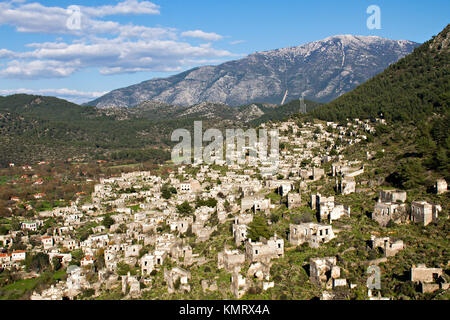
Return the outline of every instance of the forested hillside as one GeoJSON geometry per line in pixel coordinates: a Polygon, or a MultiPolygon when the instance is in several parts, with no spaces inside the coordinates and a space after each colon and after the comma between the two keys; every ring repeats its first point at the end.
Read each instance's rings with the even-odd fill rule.
{"type": "Polygon", "coordinates": [[[313,111],[312,115],[324,120],[338,120],[342,121],[348,118],[363,118],[376,117],[382,114],[387,121],[402,122],[410,121],[421,122],[434,113],[447,114],[450,101],[450,78],[449,25],[437,36],[415,49],[413,53],[405,57],[389,67],[382,73],[376,76],[357,88],[326,105],[313,111]]]}
{"type": "Polygon", "coordinates": [[[335,121],[344,121],[351,118],[385,118],[389,126],[380,126],[376,132],[387,133],[397,128],[402,128],[400,140],[404,139],[404,145],[413,145],[414,153],[410,153],[398,159],[398,172],[390,178],[398,184],[402,184],[405,175],[420,175],[421,169],[432,170],[450,179],[450,168],[449,164],[450,152],[450,58],[449,39],[450,24],[441,33],[419,47],[411,54],[392,65],[383,72],[359,87],[328,104],[313,110],[310,115],[322,120],[335,121]]]}

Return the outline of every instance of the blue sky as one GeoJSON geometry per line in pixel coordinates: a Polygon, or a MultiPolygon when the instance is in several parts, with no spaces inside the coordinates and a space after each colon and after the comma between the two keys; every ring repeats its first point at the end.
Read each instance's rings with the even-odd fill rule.
{"type": "Polygon", "coordinates": [[[397,0],[341,0],[303,0],[158,0],[150,1],[132,0],[60,1],[7,0],[0,3],[0,94],[5,95],[20,92],[56,96],[77,102],[85,102],[111,90],[157,77],[166,77],[199,65],[214,64],[243,57],[254,52],[299,45],[339,34],[374,35],[392,39],[424,42],[441,31],[450,21],[450,0],[415,1],[397,0]],[[377,5],[381,11],[381,29],[368,30],[366,23],[368,16],[366,9],[371,5],[377,5]]]}

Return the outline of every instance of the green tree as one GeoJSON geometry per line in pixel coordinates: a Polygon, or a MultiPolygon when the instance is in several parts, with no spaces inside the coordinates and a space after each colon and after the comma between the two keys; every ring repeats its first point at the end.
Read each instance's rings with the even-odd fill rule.
{"type": "Polygon", "coordinates": [[[177,192],[175,187],[169,186],[171,185],[167,183],[163,185],[161,189],[162,197],[165,199],[170,199],[172,196],[172,194],[176,194],[177,192]]]}
{"type": "Polygon", "coordinates": [[[5,225],[1,225],[0,228],[0,235],[5,235],[7,234],[9,230],[8,229],[5,225]]]}
{"type": "Polygon", "coordinates": [[[53,257],[52,261],[53,269],[54,271],[58,271],[60,268],[61,270],[62,264],[59,258],[57,257],[53,257]]]}
{"type": "Polygon", "coordinates": [[[104,268],[105,267],[104,250],[103,248],[99,248],[96,253],[94,259],[95,257],[95,266],[97,270],[100,270],[104,268]]]}
{"type": "Polygon", "coordinates": [[[102,223],[102,225],[109,229],[115,222],[114,220],[110,215],[106,215],[103,220],[102,223]]]}
{"type": "Polygon", "coordinates": [[[227,199],[224,203],[224,209],[225,209],[227,213],[231,212],[231,205],[229,201],[227,199]]]}
{"type": "Polygon", "coordinates": [[[77,265],[79,266],[80,264],[81,259],[84,257],[84,253],[83,253],[82,249],[77,249],[71,252],[72,258],[72,260],[70,264],[77,265]]]}
{"type": "Polygon", "coordinates": [[[181,284],[181,279],[179,278],[177,278],[173,285],[174,285],[174,289],[177,290],[180,288],[181,284]]]}
{"type": "Polygon", "coordinates": [[[396,171],[387,178],[387,181],[393,184],[394,186],[405,189],[412,189],[424,184],[425,180],[425,171],[422,165],[418,159],[409,159],[405,162],[401,163],[396,171]]]}
{"type": "Polygon", "coordinates": [[[213,198],[209,198],[205,200],[198,198],[196,200],[196,208],[200,207],[205,206],[209,207],[214,208],[217,206],[217,200],[213,198]]]}
{"type": "Polygon", "coordinates": [[[270,217],[271,222],[273,223],[277,223],[279,221],[280,217],[280,216],[274,213],[272,213],[270,217]]]}
{"type": "Polygon", "coordinates": [[[182,205],[177,205],[176,207],[178,211],[181,215],[187,215],[192,213],[193,212],[193,208],[190,206],[189,202],[186,201],[181,204],[182,205]]]}
{"type": "Polygon", "coordinates": [[[48,269],[50,266],[49,256],[46,254],[42,252],[37,252],[39,253],[28,255],[25,260],[25,265],[27,270],[30,271],[42,272],[48,269]]]}
{"type": "Polygon", "coordinates": [[[127,275],[129,271],[130,273],[130,274],[134,275],[136,274],[136,270],[130,267],[130,265],[126,264],[126,263],[122,261],[117,263],[117,274],[121,276],[127,275]]]}
{"type": "Polygon", "coordinates": [[[10,226],[11,224],[11,228],[13,231],[17,231],[20,230],[20,222],[16,219],[18,218],[12,218],[11,222],[10,226]]]}
{"type": "Polygon", "coordinates": [[[127,229],[127,228],[126,224],[123,223],[119,225],[119,229],[118,227],[117,233],[122,233],[120,234],[126,233],[127,229]]]}
{"type": "Polygon", "coordinates": [[[259,238],[264,238],[269,239],[274,234],[269,229],[266,219],[260,216],[255,216],[253,220],[248,226],[248,237],[254,241],[258,241],[261,239],[259,238]]]}

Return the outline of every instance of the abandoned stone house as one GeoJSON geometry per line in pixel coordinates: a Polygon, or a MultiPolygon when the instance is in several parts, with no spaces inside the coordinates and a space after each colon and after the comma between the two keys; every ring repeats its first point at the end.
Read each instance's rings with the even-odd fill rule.
{"type": "Polygon", "coordinates": [[[269,263],[255,262],[250,265],[246,275],[250,278],[255,278],[261,281],[265,280],[268,281],[270,280],[270,274],[271,264],[269,263]]]}
{"type": "Polygon", "coordinates": [[[147,216],[147,213],[143,212],[139,212],[134,214],[134,221],[138,222],[142,222],[146,220],[147,216]]]}
{"type": "Polygon", "coordinates": [[[191,273],[184,269],[178,267],[174,267],[174,268],[170,270],[164,269],[164,279],[168,286],[168,292],[171,294],[179,290],[189,292],[191,288],[188,282],[191,278],[191,273]]]}
{"type": "Polygon", "coordinates": [[[88,239],[87,240],[86,239],[87,243],[91,243],[92,245],[96,245],[100,247],[102,247],[107,246],[107,245],[109,241],[109,235],[107,234],[98,234],[94,235],[90,235],[88,239]]]}
{"type": "Polygon", "coordinates": [[[102,225],[99,225],[99,226],[92,228],[93,233],[101,233],[105,231],[106,229],[106,227],[102,225]]]}
{"type": "Polygon", "coordinates": [[[203,242],[208,240],[211,236],[211,234],[217,230],[217,226],[212,227],[210,226],[204,226],[202,222],[197,223],[197,222],[192,225],[192,231],[196,236],[196,242],[203,242]]]}
{"type": "Polygon", "coordinates": [[[267,212],[270,208],[271,203],[270,199],[266,199],[262,196],[252,196],[248,197],[245,197],[241,199],[241,212],[245,212],[247,210],[252,210],[255,212],[259,211],[263,211],[267,212]]]}
{"type": "Polygon", "coordinates": [[[149,240],[152,240],[148,242],[148,245],[155,245],[155,250],[168,251],[169,251],[173,244],[174,244],[178,241],[177,240],[176,236],[170,233],[166,233],[159,235],[155,235],[154,237],[149,240]]]}
{"type": "Polygon", "coordinates": [[[236,246],[239,246],[244,243],[247,239],[248,226],[244,224],[233,224],[232,229],[233,230],[233,234],[236,246]]]}
{"type": "Polygon", "coordinates": [[[188,266],[192,265],[193,261],[193,251],[191,246],[180,241],[180,242],[172,246],[170,250],[170,254],[173,259],[182,259],[182,262],[184,266],[188,266]]]}
{"type": "Polygon", "coordinates": [[[340,175],[345,172],[349,170],[347,169],[350,168],[345,165],[345,164],[337,162],[338,163],[332,163],[332,176],[334,177],[340,175]]]}
{"type": "Polygon", "coordinates": [[[202,290],[203,292],[212,291],[216,291],[218,290],[217,281],[215,280],[209,280],[205,279],[201,281],[202,290]]]}
{"type": "Polygon", "coordinates": [[[72,265],[67,268],[67,275],[68,275],[66,283],[67,285],[67,296],[72,298],[82,292],[82,290],[90,289],[91,287],[90,283],[87,280],[84,272],[83,269],[77,266],[72,265]]]}
{"type": "Polygon", "coordinates": [[[155,266],[159,266],[163,265],[163,264],[166,259],[168,255],[168,251],[171,249],[163,250],[159,250],[159,248],[157,248],[153,253],[155,261],[155,266]]]}
{"type": "Polygon", "coordinates": [[[381,190],[379,193],[379,197],[378,202],[389,203],[394,203],[399,202],[403,203],[407,200],[407,195],[406,191],[392,190],[381,190]]]}
{"type": "Polygon", "coordinates": [[[44,249],[47,250],[52,248],[54,244],[54,241],[52,236],[45,236],[41,238],[41,241],[44,249]]]}
{"type": "Polygon", "coordinates": [[[55,249],[48,253],[50,263],[53,265],[53,258],[57,258],[59,261],[63,266],[67,266],[72,260],[72,254],[70,253],[62,253],[55,249]]]}
{"type": "Polygon", "coordinates": [[[183,192],[199,192],[202,190],[201,185],[199,182],[199,181],[193,179],[188,182],[180,183],[178,187],[178,191],[183,192]]]}
{"type": "Polygon", "coordinates": [[[286,183],[282,183],[278,188],[278,193],[283,197],[288,194],[293,189],[292,182],[284,182],[286,183]]]}
{"type": "Polygon", "coordinates": [[[411,281],[416,282],[422,281],[425,282],[431,282],[435,281],[438,277],[442,276],[443,271],[442,268],[427,268],[425,264],[420,264],[416,266],[414,264],[412,268],[411,269],[411,281]]]}
{"type": "Polygon", "coordinates": [[[267,262],[273,259],[285,256],[284,255],[284,240],[279,238],[275,234],[275,236],[269,239],[262,238],[260,242],[254,242],[249,239],[245,244],[246,256],[246,260],[253,262],[267,262]]]}
{"type": "Polygon", "coordinates": [[[143,276],[150,275],[150,273],[154,270],[155,270],[156,261],[155,260],[155,256],[151,254],[146,254],[142,256],[140,260],[141,272],[143,276]]]}
{"type": "Polygon", "coordinates": [[[325,225],[314,223],[304,223],[299,225],[290,224],[289,241],[292,245],[300,245],[306,242],[313,248],[318,248],[321,244],[329,241],[335,237],[331,225],[325,225]]]}
{"type": "Polygon", "coordinates": [[[328,290],[334,287],[336,283],[338,284],[343,281],[337,280],[340,278],[341,270],[339,266],[337,266],[337,261],[336,257],[327,257],[323,258],[310,258],[310,266],[309,270],[311,283],[323,288],[325,286],[328,290]]]}
{"type": "Polygon", "coordinates": [[[311,208],[312,210],[316,210],[319,212],[320,216],[324,215],[322,216],[328,215],[334,206],[334,196],[326,197],[325,197],[318,193],[319,194],[311,194],[311,208]]]}
{"type": "Polygon", "coordinates": [[[439,289],[447,290],[450,286],[450,283],[445,279],[442,268],[427,268],[425,264],[420,264],[417,266],[413,265],[411,269],[411,281],[420,284],[420,289],[422,293],[433,292],[439,289]]]}
{"type": "Polygon", "coordinates": [[[301,206],[301,195],[297,193],[289,193],[287,197],[287,205],[288,209],[291,209],[296,208],[301,206]]]}
{"type": "Polygon", "coordinates": [[[404,244],[402,240],[398,240],[394,241],[389,237],[377,237],[373,235],[371,235],[371,239],[369,241],[369,247],[373,249],[378,248],[382,250],[386,257],[390,257],[393,256],[398,252],[404,249],[404,244]]]}
{"type": "Polygon", "coordinates": [[[135,276],[131,276],[130,271],[126,276],[122,276],[122,294],[126,294],[128,290],[130,297],[134,298],[138,298],[140,295],[141,291],[139,282],[135,276]]]}
{"type": "Polygon", "coordinates": [[[430,204],[425,201],[413,201],[411,204],[411,221],[422,224],[425,226],[432,222],[437,222],[438,218],[438,214],[441,210],[441,205],[436,205],[430,204]]]}
{"type": "Polygon", "coordinates": [[[167,219],[166,222],[170,227],[171,231],[177,231],[182,234],[187,232],[188,229],[191,224],[192,226],[193,221],[193,217],[182,217],[184,218],[167,219]]]}
{"type": "Polygon", "coordinates": [[[125,254],[124,252],[125,257],[138,257],[141,249],[142,249],[142,245],[137,244],[135,245],[130,245],[125,247],[125,254]]]}
{"type": "Polygon", "coordinates": [[[8,235],[0,235],[0,245],[8,248],[12,246],[14,242],[14,239],[12,235],[10,234],[6,234],[8,235]]]}
{"type": "MultiPolygon", "coordinates": [[[[349,206],[344,205],[335,203],[334,208],[329,212],[328,216],[322,215],[324,216],[321,216],[325,219],[328,219],[330,222],[331,223],[334,221],[339,219],[344,216],[346,217],[350,217],[350,212],[351,210],[349,206]]],[[[323,219],[321,217],[321,222],[322,220],[323,219]]]]}
{"type": "Polygon", "coordinates": [[[252,222],[253,220],[253,214],[247,214],[244,213],[237,215],[234,220],[234,224],[241,225],[239,224],[246,225],[252,222]]]}
{"type": "Polygon", "coordinates": [[[397,203],[391,203],[377,202],[371,216],[371,218],[377,222],[382,226],[388,226],[389,221],[400,222],[406,211],[405,204],[397,203]]]}
{"type": "Polygon", "coordinates": [[[211,208],[206,206],[202,206],[202,207],[197,208],[194,213],[195,215],[195,219],[196,223],[199,222],[204,222],[208,221],[211,216],[215,211],[215,208],[211,208]]]}
{"type": "Polygon", "coordinates": [[[346,195],[353,193],[356,191],[356,182],[354,178],[352,177],[344,177],[344,178],[336,180],[336,191],[341,194],[346,195]]]}
{"type": "Polygon", "coordinates": [[[234,296],[238,299],[242,298],[242,297],[246,292],[248,287],[247,282],[245,277],[239,273],[238,269],[232,273],[231,280],[231,290],[234,296]]]}
{"type": "Polygon", "coordinates": [[[106,266],[107,270],[112,271],[114,272],[117,268],[117,262],[118,262],[117,258],[116,251],[110,250],[106,250],[105,249],[104,254],[105,268],[106,266]]]}
{"type": "Polygon", "coordinates": [[[320,180],[324,175],[325,177],[325,173],[324,169],[320,168],[313,168],[312,171],[312,177],[313,181],[315,181],[320,180]]]}
{"type": "Polygon", "coordinates": [[[55,285],[51,285],[51,287],[42,291],[43,292],[37,293],[36,291],[32,293],[31,297],[30,295],[30,300],[52,300],[50,301],[62,300],[65,296],[65,292],[67,288],[66,284],[63,282],[59,282],[55,285]]]}
{"type": "Polygon", "coordinates": [[[225,223],[228,216],[228,213],[224,208],[220,209],[218,208],[217,212],[217,216],[220,224],[225,223]]]}
{"type": "Polygon", "coordinates": [[[311,194],[311,209],[316,210],[319,216],[319,221],[328,220],[331,222],[339,219],[343,216],[350,216],[350,207],[340,204],[336,204],[334,200],[334,196],[325,197],[320,194],[311,194]]]}
{"type": "Polygon", "coordinates": [[[340,176],[338,175],[349,177],[354,177],[363,173],[364,171],[364,166],[355,168],[351,166],[353,165],[357,165],[361,162],[355,161],[354,162],[348,163],[337,162],[332,164],[332,176],[340,176]]]}
{"type": "Polygon", "coordinates": [[[224,251],[218,253],[218,269],[222,269],[222,268],[229,272],[231,272],[237,267],[239,267],[245,263],[245,254],[240,252],[239,250],[234,250],[224,249],[224,251]]]}

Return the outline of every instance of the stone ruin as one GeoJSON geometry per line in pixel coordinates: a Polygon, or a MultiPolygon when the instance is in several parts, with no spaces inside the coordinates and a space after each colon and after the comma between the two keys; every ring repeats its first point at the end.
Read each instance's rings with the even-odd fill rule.
{"type": "Polygon", "coordinates": [[[165,269],[164,272],[164,279],[168,286],[168,291],[170,294],[175,292],[179,290],[184,291],[190,292],[191,288],[188,282],[191,278],[191,273],[188,271],[184,269],[177,267],[174,268],[170,270],[165,269]],[[177,288],[176,289],[177,283],[179,283],[179,287],[177,288]]]}
{"type": "Polygon", "coordinates": [[[339,266],[336,265],[337,261],[336,257],[327,257],[323,258],[311,258],[310,263],[310,282],[320,287],[326,287],[326,289],[331,289],[340,286],[347,285],[346,279],[340,279],[341,270],[339,266]]]}

